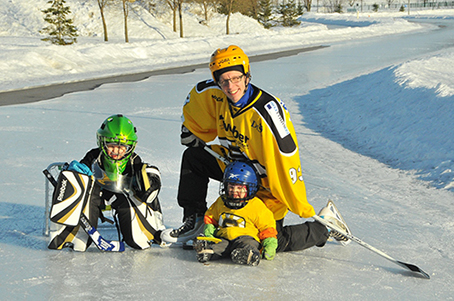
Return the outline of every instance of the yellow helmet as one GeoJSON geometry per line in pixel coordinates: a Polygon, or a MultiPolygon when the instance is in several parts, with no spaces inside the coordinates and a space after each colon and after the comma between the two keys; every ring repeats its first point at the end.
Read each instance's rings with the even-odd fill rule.
{"type": "Polygon", "coordinates": [[[209,67],[213,77],[216,83],[218,81],[221,74],[228,71],[235,70],[239,71],[249,77],[250,73],[249,57],[246,55],[240,47],[234,45],[230,45],[229,47],[222,49],[217,49],[211,56],[209,67]]]}

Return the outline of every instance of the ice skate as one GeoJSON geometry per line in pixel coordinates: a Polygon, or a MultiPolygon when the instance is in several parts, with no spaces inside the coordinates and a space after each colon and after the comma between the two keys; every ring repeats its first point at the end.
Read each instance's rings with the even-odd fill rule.
{"type": "Polygon", "coordinates": [[[238,264],[244,264],[252,266],[256,266],[259,264],[260,260],[260,254],[261,253],[256,250],[254,250],[250,247],[246,247],[244,248],[240,248],[234,249],[231,253],[231,257],[232,261],[238,264]]]}
{"type": "MultiPolygon", "coordinates": [[[[351,235],[351,232],[339,211],[331,200],[329,200],[326,206],[319,212],[318,216],[331,223],[343,230],[347,233],[351,235]]],[[[351,242],[351,240],[334,230],[330,229],[330,236],[340,243],[345,246],[351,242]]]]}
{"type": "Polygon", "coordinates": [[[212,242],[205,240],[200,240],[198,239],[194,241],[193,247],[197,254],[196,255],[197,260],[202,263],[208,262],[212,257],[214,253],[213,249],[211,248],[212,242]]]}
{"type": "Polygon", "coordinates": [[[162,240],[167,243],[174,243],[179,242],[184,243],[194,239],[198,235],[203,232],[204,222],[203,220],[204,216],[199,214],[194,214],[187,217],[184,221],[182,226],[177,229],[167,229],[162,232],[161,237],[162,240]]]}

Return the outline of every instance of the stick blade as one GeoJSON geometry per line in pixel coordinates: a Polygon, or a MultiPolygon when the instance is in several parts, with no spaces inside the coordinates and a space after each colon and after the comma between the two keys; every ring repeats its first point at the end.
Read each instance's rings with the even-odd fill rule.
{"type": "Polygon", "coordinates": [[[430,278],[429,274],[428,274],[421,269],[415,265],[406,263],[399,261],[397,261],[398,264],[405,268],[409,269],[410,271],[415,272],[420,274],[424,277],[428,279],[430,279],[430,278]]]}

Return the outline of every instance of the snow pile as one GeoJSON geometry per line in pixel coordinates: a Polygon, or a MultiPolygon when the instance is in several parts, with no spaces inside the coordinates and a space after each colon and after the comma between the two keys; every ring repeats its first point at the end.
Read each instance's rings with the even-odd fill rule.
{"type": "Polygon", "coordinates": [[[435,89],[437,94],[441,97],[448,97],[454,95],[454,78],[453,74],[454,66],[454,51],[444,51],[439,54],[428,57],[407,62],[398,67],[395,72],[400,84],[404,85],[405,87],[416,88],[422,88],[435,89]]]}
{"type": "Polygon", "coordinates": [[[376,159],[395,168],[412,171],[438,188],[454,190],[454,156],[452,122],[454,114],[454,51],[446,50],[437,55],[422,59],[410,61],[403,64],[358,77],[326,88],[313,91],[297,100],[303,105],[301,111],[305,113],[305,120],[308,126],[354,151],[376,159]]]}

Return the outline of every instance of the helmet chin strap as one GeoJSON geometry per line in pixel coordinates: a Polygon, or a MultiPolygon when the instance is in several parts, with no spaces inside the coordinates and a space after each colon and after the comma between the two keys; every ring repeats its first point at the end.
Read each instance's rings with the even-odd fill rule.
{"type": "Polygon", "coordinates": [[[248,73],[245,76],[245,93],[244,93],[245,95],[247,91],[249,87],[249,86],[252,76],[248,73]]]}

